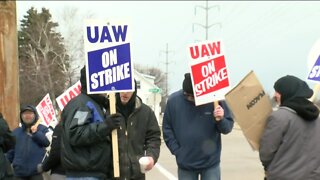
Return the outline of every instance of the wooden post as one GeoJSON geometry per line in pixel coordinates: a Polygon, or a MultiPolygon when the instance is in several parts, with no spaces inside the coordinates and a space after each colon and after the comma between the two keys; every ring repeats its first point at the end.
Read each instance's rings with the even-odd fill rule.
{"type": "Polygon", "coordinates": [[[17,51],[17,37],[16,2],[14,1],[8,1],[0,1],[0,64],[0,109],[10,128],[11,129],[18,127],[19,119],[19,71],[19,67],[17,51]]]}
{"type": "MultiPolygon", "coordinates": [[[[214,108],[215,108],[219,105],[219,101],[214,101],[214,108]]],[[[220,118],[215,118],[216,120],[220,120],[220,118]]]]}
{"type": "MultiPolygon", "coordinates": [[[[120,177],[119,166],[119,157],[118,146],[118,142],[117,129],[116,129],[112,131],[112,145],[113,159],[114,177],[116,178],[120,177]]],[[[116,112],[116,102],[115,93],[109,93],[110,112],[110,114],[115,114],[116,112]]]]}

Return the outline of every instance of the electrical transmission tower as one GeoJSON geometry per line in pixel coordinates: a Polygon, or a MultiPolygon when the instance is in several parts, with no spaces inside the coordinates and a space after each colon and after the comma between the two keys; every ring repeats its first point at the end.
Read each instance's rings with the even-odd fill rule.
{"type": "Polygon", "coordinates": [[[194,26],[197,25],[201,27],[205,28],[206,33],[205,40],[208,40],[208,32],[209,28],[210,28],[215,25],[219,25],[220,29],[221,28],[221,24],[220,22],[214,23],[209,25],[208,22],[208,11],[212,8],[216,8],[214,7],[218,8],[219,12],[220,10],[220,6],[218,5],[210,6],[209,8],[208,4],[208,0],[206,0],[206,4],[205,8],[204,6],[195,6],[195,14],[196,16],[196,11],[198,7],[204,9],[206,12],[206,18],[205,25],[198,23],[193,23],[193,33],[194,31],[194,26]]]}
{"type": "Polygon", "coordinates": [[[166,80],[165,84],[166,82],[166,86],[165,95],[164,95],[167,101],[168,93],[169,89],[168,88],[168,73],[169,59],[168,57],[170,52],[171,52],[173,51],[169,51],[168,44],[167,42],[166,45],[166,50],[164,51],[160,51],[163,52],[166,54],[166,59],[165,63],[166,69],[165,74],[166,80]]]}

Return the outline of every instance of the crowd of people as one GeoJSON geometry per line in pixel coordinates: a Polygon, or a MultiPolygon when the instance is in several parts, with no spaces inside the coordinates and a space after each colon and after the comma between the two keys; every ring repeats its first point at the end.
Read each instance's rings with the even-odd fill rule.
{"type": "MultiPolygon", "coordinates": [[[[40,124],[38,114],[34,106],[30,105],[22,106],[20,112],[20,126],[11,131],[1,113],[0,116],[0,179],[37,180],[45,179],[44,172],[50,173],[49,179],[56,180],[64,179],[71,180],[110,180],[114,178],[112,143],[112,131],[117,131],[118,135],[119,154],[120,180],[145,180],[145,171],[151,170],[159,160],[161,142],[160,138],[161,132],[155,115],[152,109],[145,104],[137,94],[137,84],[134,82],[134,91],[116,93],[116,113],[111,115],[109,99],[105,94],[87,94],[86,70],[84,66],[80,71],[81,94],[71,100],[62,111],[59,122],[53,130],[51,138],[46,135],[51,131],[48,127],[40,124]],[[148,160],[143,172],[138,161],[143,157],[148,160]]],[[[275,99],[279,106],[278,110],[271,113],[267,120],[266,126],[261,138],[259,151],[260,159],[264,168],[267,180],[320,180],[320,146],[317,142],[320,135],[319,108],[308,99],[314,94],[306,82],[294,76],[288,75],[277,80],[274,85],[275,99]]],[[[164,141],[169,150],[175,157],[178,168],[178,179],[183,180],[212,180],[220,180],[221,138],[221,134],[227,134],[232,131],[234,122],[232,113],[225,101],[219,101],[218,105],[214,107],[213,103],[196,106],[193,88],[190,73],[186,73],[180,90],[171,94],[168,99],[164,113],[162,129],[164,141]]]]}

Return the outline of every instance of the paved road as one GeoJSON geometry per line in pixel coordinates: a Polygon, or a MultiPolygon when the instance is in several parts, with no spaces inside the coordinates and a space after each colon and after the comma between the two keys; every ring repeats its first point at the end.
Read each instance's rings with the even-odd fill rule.
{"type": "MultiPolygon", "coordinates": [[[[221,172],[222,180],[263,180],[263,170],[259,158],[258,152],[253,151],[245,138],[242,133],[239,129],[234,129],[230,134],[222,136],[222,147],[221,168],[221,172]]],[[[159,160],[157,164],[151,171],[146,174],[147,180],[177,180],[177,168],[175,158],[169,151],[164,143],[162,143],[161,148],[161,152],[159,160]]]]}

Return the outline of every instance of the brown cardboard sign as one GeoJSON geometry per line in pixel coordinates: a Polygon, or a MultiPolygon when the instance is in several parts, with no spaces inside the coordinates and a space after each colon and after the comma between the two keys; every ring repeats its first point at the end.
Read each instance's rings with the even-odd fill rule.
{"type": "Polygon", "coordinates": [[[227,103],[229,107],[233,113],[235,121],[237,122],[246,138],[251,146],[253,150],[259,151],[259,141],[265,127],[266,121],[268,117],[272,111],[272,107],[271,102],[269,97],[264,90],[261,84],[252,70],[239,82],[240,83],[227,93],[225,97],[227,103]]]}

